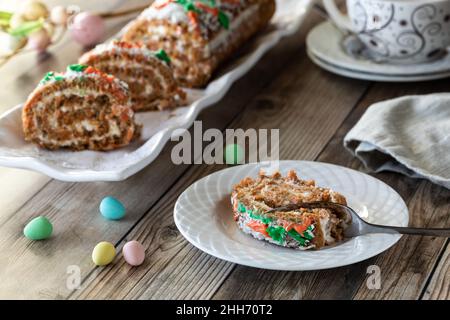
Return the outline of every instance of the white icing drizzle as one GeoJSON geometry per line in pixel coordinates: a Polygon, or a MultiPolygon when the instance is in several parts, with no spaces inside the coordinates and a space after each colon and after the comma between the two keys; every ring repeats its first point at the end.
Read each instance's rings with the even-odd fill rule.
{"type": "Polygon", "coordinates": [[[174,24],[181,23],[188,23],[189,20],[183,7],[176,3],[170,3],[166,5],[162,8],[156,8],[160,5],[166,2],[165,0],[156,0],[152,5],[141,13],[140,17],[146,19],[158,19],[167,20],[174,24]]]}
{"type": "Polygon", "coordinates": [[[209,51],[213,51],[222,45],[227,42],[227,38],[231,36],[231,34],[237,30],[244,21],[254,14],[258,9],[259,5],[253,5],[248,8],[244,11],[235,19],[231,22],[228,30],[223,30],[218,34],[209,42],[208,47],[209,51]]]}
{"type": "MultiPolygon", "coordinates": [[[[38,128],[37,121],[37,115],[43,112],[46,104],[50,103],[55,97],[62,96],[67,98],[73,95],[80,95],[80,90],[76,88],[66,88],[65,90],[57,91],[52,94],[44,96],[42,100],[38,102],[32,120],[36,128],[38,128]]],[[[41,130],[38,130],[37,136],[42,142],[53,144],[57,144],[64,147],[68,147],[72,145],[76,145],[78,142],[86,140],[84,138],[75,138],[63,140],[53,139],[46,136],[44,134],[41,130]]],[[[88,139],[95,141],[99,141],[107,137],[121,137],[121,132],[117,122],[113,119],[108,120],[109,132],[103,135],[94,134],[88,139]]],[[[72,124],[77,132],[83,132],[84,130],[91,131],[95,131],[96,129],[95,125],[88,119],[85,119],[80,122],[72,124]]],[[[50,125],[54,129],[61,127],[58,123],[56,113],[47,113],[46,117],[50,125]]],[[[72,112],[85,108],[81,105],[73,105],[70,109],[64,106],[62,106],[59,110],[63,112],[72,112]]],[[[81,93],[81,96],[89,95],[98,96],[99,92],[95,90],[89,89],[81,93]]],[[[130,111],[128,114],[129,117],[133,117],[134,113],[129,106],[130,111]]],[[[70,75],[75,76],[77,72],[70,75]]]]}
{"type": "MultiPolygon", "coordinates": [[[[39,82],[38,88],[50,84],[60,81],[67,80],[71,81],[82,78],[91,78],[95,80],[102,78],[101,74],[93,73],[86,73],[79,71],[75,71],[68,68],[65,72],[59,73],[55,72],[53,77],[48,80],[39,82]],[[55,77],[61,77],[62,80],[56,80],[55,77]]],[[[113,83],[123,90],[128,93],[129,88],[127,83],[113,76],[113,83]]]]}
{"type": "MultiPolygon", "coordinates": [[[[167,0],[156,0],[152,5],[141,13],[140,18],[150,20],[165,20],[173,24],[179,24],[181,23],[189,25],[190,30],[193,30],[194,26],[190,21],[186,11],[181,4],[174,2],[167,3],[167,0]]],[[[203,37],[207,38],[210,30],[213,34],[223,28],[219,23],[218,18],[207,12],[201,10],[200,19],[200,24],[199,24],[201,31],[203,37]]],[[[219,0],[216,0],[216,8],[220,9],[223,13],[227,15],[231,23],[234,18],[232,11],[245,7],[249,0],[244,0],[234,3],[227,2],[219,0]]],[[[229,32],[232,30],[224,30],[229,32]]]]}
{"type": "Polygon", "coordinates": [[[135,46],[129,47],[124,47],[120,46],[118,41],[113,41],[98,45],[90,53],[94,55],[104,53],[109,51],[114,52],[122,53],[126,53],[133,56],[139,55],[143,55],[148,58],[164,62],[163,60],[159,59],[156,55],[157,53],[145,47],[139,47],[135,46]]]}

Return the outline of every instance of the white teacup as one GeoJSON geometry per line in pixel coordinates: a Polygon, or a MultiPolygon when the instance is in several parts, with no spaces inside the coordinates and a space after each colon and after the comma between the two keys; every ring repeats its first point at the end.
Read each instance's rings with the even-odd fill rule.
{"type": "Polygon", "coordinates": [[[346,0],[348,15],[341,13],[333,0],[323,0],[324,5],[331,18],[339,28],[346,29],[355,34],[366,46],[373,56],[389,62],[411,64],[431,61],[443,56],[450,44],[450,0],[346,0]]]}

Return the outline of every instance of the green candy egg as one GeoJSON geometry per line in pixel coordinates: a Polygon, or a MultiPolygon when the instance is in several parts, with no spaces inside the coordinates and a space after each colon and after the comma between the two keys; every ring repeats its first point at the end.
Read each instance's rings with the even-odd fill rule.
{"type": "Polygon", "coordinates": [[[46,217],[40,216],[39,216],[30,221],[25,227],[23,231],[26,238],[30,239],[31,240],[43,240],[48,238],[52,235],[53,227],[51,223],[46,217]]]}
{"type": "Polygon", "coordinates": [[[225,147],[224,154],[224,159],[226,164],[231,165],[241,164],[245,161],[245,156],[243,148],[238,144],[229,144],[225,147]]]}

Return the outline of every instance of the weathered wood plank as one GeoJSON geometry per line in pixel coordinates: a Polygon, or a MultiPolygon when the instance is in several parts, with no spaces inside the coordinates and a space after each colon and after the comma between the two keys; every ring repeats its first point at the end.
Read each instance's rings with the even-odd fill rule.
{"type": "MultiPolygon", "coordinates": [[[[51,70],[65,70],[67,64],[75,63],[83,51],[82,47],[71,40],[68,32],[59,43],[50,47],[48,54],[43,56],[38,55],[34,52],[23,53],[15,57],[6,64],[0,70],[0,74],[2,78],[0,89],[0,95],[2,98],[0,102],[0,114],[18,104],[23,102],[41,79],[45,73],[51,70]]],[[[145,0],[136,0],[131,3],[117,0],[101,3],[94,1],[89,1],[77,0],[64,2],[52,0],[45,3],[50,7],[57,5],[78,5],[81,9],[86,11],[101,12],[137,7],[150,2],[145,0]]],[[[107,32],[105,38],[111,36],[115,33],[133,16],[129,16],[106,20],[107,32]]],[[[22,4],[21,2],[7,1],[1,0],[0,7],[10,10],[17,10],[22,4]]]]}
{"type": "MultiPolygon", "coordinates": [[[[232,270],[233,265],[211,257],[194,248],[179,236],[172,218],[174,202],[185,188],[202,177],[222,168],[222,166],[195,166],[185,174],[131,232],[125,238],[141,240],[147,248],[147,259],[143,266],[132,270],[120,260],[119,265],[109,267],[89,277],[81,290],[74,292],[73,298],[99,298],[182,299],[209,299],[232,270]]],[[[346,79],[338,82],[336,77],[324,72],[319,72],[306,57],[302,47],[302,51],[262,93],[257,96],[229,127],[234,128],[280,128],[281,144],[280,150],[282,158],[314,159],[321,151],[363,93],[368,84],[346,79]]],[[[280,287],[273,295],[277,298],[281,298],[283,293],[280,287]]],[[[235,291],[233,298],[240,295],[235,291]]]]}
{"type": "MultiPolygon", "coordinates": [[[[65,297],[70,291],[65,286],[67,265],[80,265],[82,277],[90,273],[94,267],[90,260],[90,252],[96,243],[103,240],[118,243],[133,225],[139,221],[142,217],[178,178],[186,170],[186,166],[174,166],[170,159],[170,145],[163,152],[157,160],[143,171],[126,181],[118,183],[83,183],[75,184],[52,181],[10,219],[0,227],[0,233],[5,234],[0,244],[0,258],[8,262],[0,267],[0,273],[6,277],[0,285],[0,295],[24,298],[65,297]],[[50,217],[55,225],[55,235],[52,240],[31,244],[21,236],[21,230],[26,221],[38,214],[44,214],[50,217]],[[105,222],[98,213],[98,205],[101,198],[109,194],[122,199],[129,211],[127,219],[118,223],[105,222]],[[15,281],[16,278],[27,279],[22,283],[15,281]],[[49,270],[44,275],[40,270],[49,270]]],[[[284,66],[289,64],[287,57],[294,57],[302,44],[294,37],[283,43],[268,55],[243,79],[237,83],[222,102],[205,111],[201,118],[204,127],[224,128],[251,100],[255,94],[262,90],[284,66]]]]}
{"type": "MultiPolygon", "coordinates": [[[[133,268],[127,265],[120,254],[117,258],[115,264],[102,269],[98,269],[88,277],[80,290],[76,290],[71,298],[94,299],[110,298],[115,299],[140,299],[177,298],[183,297],[194,298],[206,298],[215,291],[215,280],[219,283],[224,279],[233,265],[217,259],[213,259],[195,248],[189,245],[179,233],[174,224],[172,216],[174,203],[188,183],[192,183],[203,176],[205,172],[212,172],[214,167],[195,166],[193,170],[189,170],[182,178],[158,203],[130,233],[126,235],[126,239],[135,239],[141,242],[146,249],[146,259],[143,265],[137,268],[133,268]],[[206,284],[203,278],[210,279],[206,284]]],[[[123,246],[124,240],[118,245],[119,249],[123,246]]]]}
{"type": "MultiPolygon", "coordinates": [[[[355,295],[354,299],[418,299],[425,285],[433,270],[446,239],[442,238],[404,236],[399,243],[384,254],[378,256],[374,262],[380,267],[382,274],[382,285],[380,290],[369,290],[365,285],[361,286],[355,295]]],[[[450,191],[424,180],[414,180],[399,175],[399,181],[416,183],[416,192],[411,192],[407,202],[410,213],[410,226],[441,227],[448,227],[450,223],[449,215],[450,209],[450,191]]],[[[378,100],[410,94],[424,94],[448,91],[450,80],[440,80],[432,82],[411,84],[399,84],[394,87],[381,84],[378,94],[376,89],[373,94],[368,96],[367,104],[374,103],[374,99],[378,100]]],[[[395,189],[398,182],[394,180],[394,184],[390,183],[395,189]]],[[[397,176],[393,174],[385,173],[382,177],[390,175],[397,176]]]]}
{"type": "MultiPolygon", "coordinates": [[[[80,46],[70,40],[67,34],[60,43],[50,48],[48,56],[39,58],[34,52],[19,55],[0,68],[1,81],[0,92],[1,99],[0,106],[0,114],[7,110],[24,101],[45,73],[49,70],[64,70],[67,64],[75,62],[82,50],[80,46]]],[[[8,219],[31,197],[52,179],[38,173],[16,169],[0,168],[0,206],[2,210],[0,214],[0,223],[8,219]]],[[[131,4],[125,4],[121,1],[111,1],[99,8],[99,3],[78,0],[67,2],[74,5],[78,5],[84,10],[92,10],[100,12],[122,8],[128,8],[141,5],[148,2],[144,0],[135,1],[131,4]]],[[[112,35],[131,17],[123,17],[107,21],[107,37],[112,35]]],[[[7,1],[0,1],[0,7],[4,10],[16,10],[22,3],[7,1]]],[[[62,1],[46,1],[50,8],[62,1]]]]}
{"type": "MultiPolygon", "coordinates": [[[[277,297],[288,299],[315,299],[388,298],[418,298],[421,289],[430,273],[443,239],[429,239],[418,237],[404,237],[397,245],[383,254],[363,262],[350,266],[316,272],[293,272],[289,273],[259,270],[238,266],[213,298],[218,299],[227,299],[231,298],[246,299],[269,299],[277,297]],[[376,263],[381,268],[383,285],[381,290],[366,290],[367,267],[376,263]],[[421,271],[421,277],[407,283],[396,282],[397,277],[401,277],[404,269],[408,269],[408,264],[412,269],[421,271]],[[260,284],[257,279],[265,279],[264,283],[270,283],[269,287],[260,284]],[[277,291],[273,288],[283,288],[282,295],[277,291]]],[[[317,160],[338,164],[359,170],[363,170],[361,163],[350,155],[342,146],[343,137],[359,119],[369,105],[378,101],[408,94],[425,93],[447,90],[449,81],[414,84],[378,84],[374,85],[341,127],[317,160]]],[[[411,179],[394,173],[383,173],[374,175],[390,185],[397,190],[409,206],[411,218],[411,225],[420,226],[444,226],[442,213],[439,218],[432,219],[442,204],[449,197],[446,190],[424,181],[411,179]]]]}
{"type": "Polygon", "coordinates": [[[423,297],[424,300],[437,300],[435,299],[450,300],[450,250],[449,241],[447,241],[446,249],[445,250],[430,281],[428,285],[425,289],[423,297]]]}
{"type": "MultiPolygon", "coordinates": [[[[154,163],[132,178],[120,183],[92,183],[74,184],[51,181],[39,175],[16,170],[0,169],[0,189],[12,187],[0,196],[0,203],[7,205],[0,215],[0,269],[0,298],[104,298],[155,298],[312,299],[335,298],[341,299],[408,298],[416,299],[424,293],[424,299],[449,299],[449,247],[442,238],[405,237],[395,246],[383,254],[355,265],[317,272],[275,272],[238,266],[210,257],[188,244],[177,231],[172,216],[174,202],[186,187],[200,178],[222,168],[222,166],[174,166],[170,159],[171,144],[154,163]],[[112,266],[94,269],[90,259],[91,248],[99,241],[106,240],[117,244],[119,251],[126,239],[136,239],[143,242],[148,255],[143,266],[132,269],[118,256],[112,266]],[[26,221],[38,214],[48,215],[55,224],[55,236],[47,242],[31,243],[20,235],[26,221]],[[104,195],[113,195],[123,200],[128,210],[127,218],[120,222],[106,222],[98,213],[98,203],[104,195]],[[78,265],[85,280],[81,290],[72,291],[64,285],[67,278],[66,269],[68,265],[78,265]],[[365,285],[367,265],[378,264],[382,272],[382,290],[368,290],[365,285]],[[427,282],[438,260],[440,262],[426,288],[427,282]],[[3,177],[17,182],[11,186],[3,177]],[[17,181],[30,179],[25,185],[17,181]]],[[[371,103],[405,94],[447,91],[450,80],[413,84],[376,84],[358,104],[367,84],[334,76],[313,66],[306,58],[303,46],[305,33],[318,19],[311,17],[302,32],[287,40],[269,54],[243,79],[237,83],[224,100],[202,114],[203,126],[224,129],[233,118],[231,128],[281,128],[281,158],[286,159],[315,159],[339,164],[361,170],[361,164],[342,148],[342,138],[371,103]]],[[[385,173],[375,175],[396,189],[406,201],[410,209],[412,226],[448,226],[449,191],[424,181],[409,179],[397,174],[385,173]]],[[[80,53],[62,45],[54,50],[59,54],[43,62],[36,70],[26,71],[31,65],[29,59],[17,60],[22,66],[14,84],[0,88],[9,95],[1,102],[10,107],[20,101],[49,67],[62,68],[80,53]]]]}

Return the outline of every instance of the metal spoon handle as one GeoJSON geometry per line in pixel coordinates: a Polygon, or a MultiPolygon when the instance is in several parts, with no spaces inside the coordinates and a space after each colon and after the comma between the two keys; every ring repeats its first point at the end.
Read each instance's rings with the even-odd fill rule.
{"type": "Polygon", "coordinates": [[[377,225],[368,223],[364,229],[365,233],[395,233],[415,235],[430,236],[446,237],[450,237],[450,228],[419,228],[405,227],[387,226],[377,225]]]}
{"type": "Polygon", "coordinates": [[[336,210],[342,210],[350,214],[351,214],[353,222],[346,232],[346,235],[350,237],[371,233],[406,234],[427,236],[450,237],[450,228],[419,228],[403,227],[379,225],[369,223],[360,218],[356,212],[351,208],[345,205],[329,202],[313,202],[307,203],[292,204],[277,208],[273,208],[267,212],[284,211],[296,210],[302,208],[308,208],[312,209],[317,208],[326,208],[336,210]]]}

